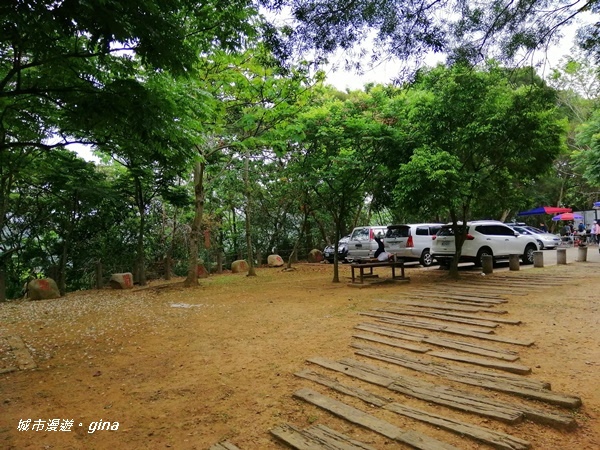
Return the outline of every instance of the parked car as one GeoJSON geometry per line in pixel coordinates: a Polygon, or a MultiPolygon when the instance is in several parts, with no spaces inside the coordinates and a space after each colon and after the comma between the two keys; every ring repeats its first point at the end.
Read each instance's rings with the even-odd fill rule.
{"type": "MultiPolygon", "coordinates": [[[[347,243],[350,238],[350,235],[343,236],[338,242],[338,261],[344,263],[342,262],[346,262],[346,258],[348,253],[348,248],[347,243]]],[[[323,253],[324,257],[328,262],[333,263],[335,254],[335,245],[329,245],[324,248],[323,253]]]]}
{"type": "Polygon", "coordinates": [[[413,224],[391,225],[387,227],[387,231],[385,237],[385,250],[394,254],[398,257],[410,261],[419,261],[422,266],[427,267],[431,266],[434,262],[431,252],[431,248],[433,241],[433,237],[442,228],[443,224],[439,223],[424,223],[420,224],[413,224]]]}
{"type": "MultiPolygon", "coordinates": [[[[460,261],[474,262],[476,266],[481,266],[483,255],[491,255],[494,261],[508,258],[510,254],[520,254],[523,264],[533,264],[534,252],[538,250],[537,242],[534,236],[522,235],[507,225],[499,221],[485,220],[466,222],[466,239],[462,247],[460,261]]],[[[455,254],[455,238],[452,224],[443,226],[434,239],[432,249],[432,255],[440,264],[448,265],[455,254]]]]}
{"type": "Polygon", "coordinates": [[[346,258],[350,262],[357,259],[366,258],[373,258],[378,246],[377,242],[374,240],[375,236],[384,239],[387,228],[386,226],[362,226],[354,228],[347,243],[348,247],[348,254],[346,258]]]}
{"type": "Polygon", "coordinates": [[[561,242],[561,238],[559,236],[546,232],[534,227],[525,225],[515,225],[509,224],[510,227],[521,234],[531,236],[535,238],[537,242],[538,246],[540,250],[545,249],[553,249],[559,246],[561,242]]]}

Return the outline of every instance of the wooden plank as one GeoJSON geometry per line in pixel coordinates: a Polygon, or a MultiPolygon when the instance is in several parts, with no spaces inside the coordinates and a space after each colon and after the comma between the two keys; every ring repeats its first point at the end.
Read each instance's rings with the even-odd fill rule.
{"type": "Polygon", "coordinates": [[[522,340],[499,336],[500,335],[491,335],[480,333],[475,333],[467,331],[463,331],[455,330],[449,331],[443,330],[444,332],[448,332],[454,334],[471,337],[477,338],[479,339],[505,343],[512,344],[529,347],[535,343],[531,340],[522,340]]]}
{"type": "Polygon", "coordinates": [[[384,323],[402,325],[414,328],[427,329],[437,331],[464,336],[472,337],[484,340],[487,340],[523,346],[531,346],[535,342],[530,340],[526,341],[511,338],[488,334],[481,332],[476,332],[459,329],[455,327],[438,327],[437,329],[433,327],[426,327],[423,325],[416,324],[409,321],[403,321],[391,318],[377,318],[375,314],[361,313],[363,315],[371,316],[376,318],[376,320],[384,323]]]}
{"type": "Polygon", "coordinates": [[[437,314],[433,313],[417,311],[408,309],[390,308],[376,308],[375,311],[395,314],[398,315],[419,317],[436,319],[437,320],[446,321],[479,326],[492,328],[496,328],[499,324],[495,322],[478,319],[471,319],[437,314]]]}
{"type": "Polygon", "coordinates": [[[37,366],[31,355],[29,351],[20,337],[15,335],[7,336],[6,339],[8,343],[11,348],[14,355],[17,360],[18,365],[20,370],[33,369],[37,367],[37,366]]]}
{"type": "Polygon", "coordinates": [[[369,323],[361,323],[354,328],[364,331],[376,332],[379,334],[400,339],[417,342],[421,342],[427,335],[421,333],[417,333],[396,328],[385,327],[385,326],[379,324],[369,323]]]}
{"type": "Polygon", "coordinates": [[[524,414],[514,409],[508,409],[503,406],[495,405],[493,401],[481,396],[477,396],[466,393],[444,386],[437,388],[434,384],[425,382],[412,377],[402,376],[387,370],[346,358],[340,362],[329,361],[322,358],[311,358],[309,361],[356,378],[366,381],[373,378],[387,383],[375,383],[412,397],[468,412],[479,414],[509,423],[516,423],[522,420],[524,414]]]}
{"type": "Polygon", "coordinates": [[[510,361],[514,361],[518,359],[518,353],[510,350],[506,350],[501,348],[484,345],[480,342],[475,343],[442,337],[432,336],[428,336],[423,341],[423,342],[447,348],[451,348],[469,353],[478,354],[482,356],[487,356],[510,361]]]}
{"type": "Polygon", "coordinates": [[[412,306],[422,308],[429,308],[434,307],[443,310],[467,312],[482,312],[496,314],[505,314],[509,312],[505,310],[498,310],[479,307],[457,305],[440,302],[423,302],[407,300],[375,300],[378,301],[394,304],[398,304],[412,306]]]}
{"type": "Polygon", "coordinates": [[[441,301],[445,301],[452,300],[469,302],[473,303],[496,304],[501,304],[509,302],[504,298],[485,297],[480,297],[475,294],[471,296],[463,294],[463,295],[443,293],[438,292],[436,293],[431,293],[419,291],[414,291],[416,292],[411,292],[411,297],[417,297],[438,299],[441,301]]]}
{"type": "Polygon", "coordinates": [[[305,434],[301,429],[289,424],[283,424],[270,430],[271,434],[294,449],[303,450],[320,450],[323,448],[321,444],[305,434]]]}
{"type": "Polygon", "coordinates": [[[531,368],[523,365],[511,363],[503,363],[490,360],[459,355],[451,353],[438,351],[431,351],[429,355],[445,359],[477,365],[484,367],[492,368],[518,374],[527,374],[531,373],[531,368]]]}
{"type": "Polygon", "coordinates": [[[464,436],[468,436],[474,439],[485,443],[495,448],[505,450],[526,450],[532,446],[529,442],[507,434],[463,422],[396,403],[390,403],[383,408],[404,416],[409,417],[464,436]]]}
{"type": "Polygon", "coordinates": [[[548,383],[543,382],[520,376],[482,370],[475,370],[462,366],[418,359],[409,356],[403,353],[400,353],[355,343],[351,346],[360,350],[355,353],[368,357],[381,360],[413,370],[429,374],[443,377],[467,384],[488,387],[494,390],[511,392],[510,387],[521,388],[536,391],[542,390],[548,392],[548,383]],[[488,382],[489,385],[480,384],[479,381],[488,382]]]}
{"type": "Polygon", "coordinates": [[[420,309],[416,308],[414,309],[410,308],[406,308],[407,311],[426,311],[436,315],[442,316],[441,315],[454,317],[469,318],[483,320],[492,322],[496,322],[501,324],[518,325],[522,323],[520,320],[512,319],[508,319],[497,317],[484,316],[473,314],[440,310],[434,308],[426,310],[422,308],[420,309]]]}
{"type": "Polygon", "coordinates": [[[293,374],[296,376],[307,379],[328,387],[342,393],[358,398],[371,405],[382,406],[389,403],[389,399],[371,393],[362,389],[344,385],[335,380],[313,371],[306,369],[293,374]]]}
{"type": "Polygon", "coordinates": [[[353,335],[354,338],[375,342],[391,346],[393,347],[405,349],[413,352],[420,353],[426,353],[432,350],[431,347],[424,347],[406,343],[402,343],[388,339],[372,336],[359,334],[357,335],[353,335]]]}
{"type": "Polygon", "coordinates": [[[444,387],[446,389],[441,389],[434,385],[426,386],[414,383],[409,383],[404,379],[401,379],[387,387],[397,392],[429,402],[449,407],[455,409],[480,415],[513,424],[522,421],[524,414],[519,411],[490,403],[484,402],[476,396],[444,387]]]}
{"type": "Polygon", "coordinates": [[[351,438],[324,425],[320,424],[305,429],[305,433],[323,443],[323,448],[335,450],[375,450],[374,448],[361,442],[351,438]]]}
{"type": "Polygon", "coordinates": [[[505,296],[501,294],[497,294],[485,292],[481,292],[481,289],[476,292],[471,291],[469,292],[462,292],[459,290],[454,290],[450,293],[445,292],[441,293],[439,289],[430,289],[422,287],[415,291],[417,293],[425,293],[435,295],[447,295],[461,297],[471,297],[493,299],[506,301],[505,296]]]}
{"type": "Polygon", "coordinates": [[[381,371],[377,373],[369,372],[362,369],[356,369],[347,365],[321,357],[314,357],[307,360],[307,361],[325,368],[336,371],[361,380],[377,385],[385,387],[389,386],[395,379],[381,371]]]}
{"type": "Polygon", "coordinates": [[[469,342],[461,341],[439,337],[420,335],[423,337],[408,336],[401,333],[397,333],[395,329],[375,324],[363,323],[355,327],[360,330],[367,331],[389,337],[406,340],[425,343],[447,348],[451,348],[465,352],[482,356],[486,356],[507,361],[514,361],[519,359],[518,353],[501,349],[475,344],[469,342]]]}
{"type": "Polygon", "coordinates": [[[283,424],[270,430],[271,434],[295,449],[302,450],[375,450],[374,448],[351,438],[330,428],[323,425],[316,425],[303,430],[290,424],[283,424]]]}
{"type": "Polygon", "coordinates": [[[416,378],[397,375],[391,377],[389,371],[384,372],[379,368],[350,359],[344,359],[341,364],[355,370],[367,372],[374,374],[384,373],[386,377],[396,380],[387,388],[395,391],[427,401],[444,405],[452,408],[475,413],[511,423],[518,421],[525,417],[534,422],[544,424],[563,429],[572,429],[577,426],[576,421],[569,415],[544,411],[525,405],[514,403],[508,403],[489,398],[484,396],[458,390],[445,385],[429,383],[416,378]]]}
{"type": "Polygon", "coordinates": [[[209,450],[241,450],[236,446],[227,441],[225,441],[212,445],[209,450]]]}
{"type": "Polygon", "coordinates": [[[377,318],[379,320],[385,321],[387,323],[393,323],[408,326],[415,328],[439,331],[447,331],[445,332],[460,331],[469,332],[479,334],[493,334],[494,330],[483,328],[463,327],[446,325],[430,321],[406,319],[393,316],[394,315],[366,312],[361,312],[360,315],[377,318]]]}
{"type": "Polygon", "coordinates": [[[450,380],[481,387],[517,395],[524,398],[532,399],[559,406],[570,408],[576,408],[580,407],[582,403],[580,398],[575,396],[554,392],[546,389],[542,389],[530,386],[522,386],[517,383],[511,382],[506,382],[499,380],[480,379],[476,376],[466,377],[458,375],[449,375],[446,377],[450,380]]]}
{"type": "Polygon", "coordinates": [[[419,449],[428,449],[432,450],[445,449],[457,449],[455,447],[435,439],[423,434],[412,431],[407,432],[388,422],[331,398],[325,396],[309,389],[300,389],[292,395],[314,405],[326,410],[339,417],[378,433],[388,438],[396,440],[407,444],[419,449]]]}

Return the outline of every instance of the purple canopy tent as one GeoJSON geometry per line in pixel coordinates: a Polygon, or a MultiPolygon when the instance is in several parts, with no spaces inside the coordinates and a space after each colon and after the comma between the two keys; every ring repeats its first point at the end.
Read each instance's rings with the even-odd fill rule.
{"type": "Polygon", "coordinates": [[[540,215],[543,214],[552,214],[571,213],[573,209],[569,208],[553,207],[548,206],[544,206],[521,212],[517,213],[517,216],[540,215]]]}
{"type": "Polygon", "coordinates": [[[566,220],[565,221],[579,220],[583,219],[583,216],[579,214],[568,213],[564,213],[556,216],[551,219],[554,221],[566,220]]]}

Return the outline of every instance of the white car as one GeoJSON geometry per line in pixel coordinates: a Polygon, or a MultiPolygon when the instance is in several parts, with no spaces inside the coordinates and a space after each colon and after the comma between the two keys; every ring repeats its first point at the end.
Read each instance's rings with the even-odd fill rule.
{"type": "Polygon", "coordinates": [[[431,252],[433,238],[443,225],[440,223],[423,223],[419,224],[412,224],[392,225],[388,226],[385,238],[385,247],[386,251],[406,260],[410,260],[419,261],[422,266],[427,267],[431,266],[434,262],[431,252]]]}
{"type": "Polygon", "coordinates": [[[346,258],[347,261],[351,262],[355,260],[370,258],[373,258],[378,248],[378,244],[375,240],[375,236],[383,239],[387,230],[387,226],[363,226],[354,228],[347,243],[348,252],[346,258]]]}
{"type": "MultiPolygon", "coordinates": [[[[534,264],[534,252],[539,249],[536,240],[533,236],[522,235],[500,221],[489,220],[466,222],[466,239],[462,247],[460,262],[474,262],[476,266],[481,266],[483,255],[490,255],[495,260],[508,259],[510,254],[520,254],[523,264],[534,264]]],[[[455,238],[452,224],[443,226],[434,239],[432,247],[432,255],[441,265],[449,265],[455,254],[455,238]]]]}
{"type": "Polygon", "coordinates": [[[523,235],[528,235],[533,237],[536,239],[538,246],[540,250],[545,249],[553,249],[559,246],[561,242],[561,238],[559,236],[546,232],[534,227],[523,225],[514,225],[508,224],[511,228],[523,235]]]}

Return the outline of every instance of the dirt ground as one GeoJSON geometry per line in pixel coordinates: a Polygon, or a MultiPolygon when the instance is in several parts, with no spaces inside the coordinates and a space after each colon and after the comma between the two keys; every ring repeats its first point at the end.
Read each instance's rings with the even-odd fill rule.
{"type": "MultiPolygon", "coordinates": [[[[440,269],[407,268],[410,284],[386,284],[361,290],[348,286],[349,266],[340,266],[343,282],[333,285],[331,264],[297,264],[295,271],[286,272],[278,268],[259,268],[257,278],[236,274],[213,275],[197,288],[184,289],[179,280],[152,282],[148,287],[125,291],[109,290],[75,292],[57,300],[8,302],[0,305],[0,337],[20,336],[38,367],[0,374],[0,449],[205,449],[225,439],[243,449],[274,449],[286,447],[270,436],[269,429],[286,422],[303,428],[313,424],[325,424],[379,449],[404,448],[403,445],[349,423],[291,396],[299,388],[308,387],[363,409],[369,408],[293,374],[309,365],[305,360],[316,355],[333,359],[352,356],[352,328],[365,319],[357,313],[381,306],[380,299],[393,299],[424,286],[434,287],[448,276],[440,269]],[[113,430],[91,430],[100,422],[110,422],[113,430]],[[29,430],[18,431],[19,423],[31,418],[29,430]],[[60,424],[56,431],[46,431],[52,420],[60,424]]],[[[403,397],[375,386],[367,388],[390,398],[509,433],[530,442],[535,449],[600,449],[600,261],[507,272],[498,271],[485,279],[489,286],[502,286],[504,282],[497,274],[516,276],[535,273],[540,279],[561,280],[563,286],[524,286],[521,293],[507,293],[509,317],[523,321],[522,325],[501,331],[504,335],[535,340],[535,346],[519,349],[520,362],[533,368],[530,377],[551,382],[553,391],[580,396],[584,406],[573,412],[579,428],[566,432],[527,421],[509,425],[403,397]]],[[[385,418],[403,429],[416,429],[463,449],[491,448],[414,420],[372,409],[372,414],[385,418]]],[[[19,364],[5,339],[0,339],[0,370],[19,364]]],[[[479,276],[466,271],[463,276],[479,276]]]]}

